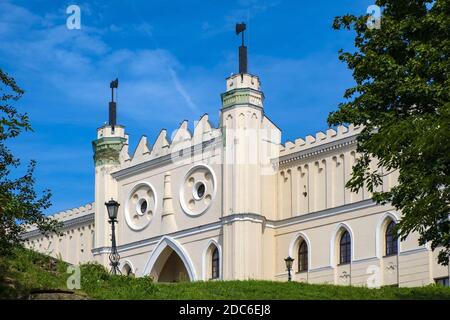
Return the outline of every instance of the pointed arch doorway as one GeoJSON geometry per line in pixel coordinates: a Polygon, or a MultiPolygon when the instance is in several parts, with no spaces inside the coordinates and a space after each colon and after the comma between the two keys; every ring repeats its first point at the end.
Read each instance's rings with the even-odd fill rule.
{"type": "Polygon", "coordinates": [[[145,276],[151,276],[155,282],[170,282],[193,281],[197,280],[194,267],[187,253],[179,243],[173,239],[168,237],[163,237],[152,252],[149,259],[146,264],[143,274],[145,276]]]}

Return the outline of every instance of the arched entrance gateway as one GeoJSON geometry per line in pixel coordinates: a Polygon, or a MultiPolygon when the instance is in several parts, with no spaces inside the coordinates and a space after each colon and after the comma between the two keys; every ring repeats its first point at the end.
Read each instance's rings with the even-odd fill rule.
{"type": "Polygon", "coordinates": [[[170,237],[163,237],[155,247],[151,254],[149,259],[146,264],[143,273],[144,276],[151,276],[155,282],[169,282],[192,281],[196,281],[196,275],[194,267],[187,253],[179,243],[170,237]]]}

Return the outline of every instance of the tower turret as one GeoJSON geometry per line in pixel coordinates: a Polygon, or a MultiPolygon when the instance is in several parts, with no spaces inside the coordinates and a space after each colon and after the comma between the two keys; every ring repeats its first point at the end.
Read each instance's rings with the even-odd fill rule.
{"type": "MultiPolygon", "coordinates": [[[[222,103],[220,119],[224,142],[223,185],[223,218],[225,222],[223,233],[223,242],[224,250],[231,252],[223,267],[224,279],[238,279],[261,278],[264,273],[269,273],[264,268],[262,232],[265,219],[263,208],[264,197],[269,198],[274,196],[272,190],[263,190],[263,186],[274,184],[273,180],[275,176],[270,166],[268,171],[267,166],[273,158],[271,151],[275,145],[278,149],[280,131],[264,116],[264,95],[260,87],[260,81],[258,77],[249,73],[247,69],[247,50],[243,42],[239,50],[239,74],[233,75],[226,79],[226,91],[221,95],[222,103]],[[255,252],[260,252],[257,260],[249,260],[255,252]]],[[[236,29],[237,35],[245,30],[245,24],[237,24],[236,29]]]]}
{"type": "MultiPolygon", "coordinates": [[[[111,101],[109,104],[109,123],[97,129],[97,139],[92,142],[94,154],[95,172],[95,232],[95,239],[94,248],[103,248],[110,247],[110,229],[108,225],[108,217],[105,206],[103,204],[111,199],[118,199],[118,190],[116,180],[111,176],[111,172],[117,169],[120,165],[120,153],[123,147],[128,143],[124,127],[116,124],[116,103],[114,100],[114,89],[118,89],[118,79],[111,82],[110,86],[112,94],[111,101]]],[[[97,260],[105,264],[107,260],[107,255],[97,256],[97,260]]]]}

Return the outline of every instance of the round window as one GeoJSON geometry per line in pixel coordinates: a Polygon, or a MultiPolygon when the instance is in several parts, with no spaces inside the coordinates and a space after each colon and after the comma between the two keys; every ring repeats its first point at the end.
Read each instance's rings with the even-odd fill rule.
{"type": "Polygon", "coordinates": [[[135,186],[131,190],[125,202],[125,215],[126,221],[128,225],[131,229],[136,231],[143,230],[151,221],[157,206],[155,194],[153,187],[149,184],[145,182],[141,182],[135,186]]]}
{"type": "Polygon", "coordinates": [[[147,200],[144,198],[140,198],[137,202],[136,204],[135,211],[138,216],[142,216],[146,214],[144,213],[147,213],[149,207],[147,200]]]}
{"type": "Polygon", "coordinates": [[[145,213],[147,211],[147,207],[148,205],[146,200],[144,200],[141,202],[140,209],[141,213],[145,213]]]}
{"type": "Polygon", "coordinates": [[[194,192],[194,198],[198,200],[202,199],[205,194],[206,188],[204,183],[203,182],[199,182],[195,185],[194,192]]]}
{"type": "Polygon", "coordinates": [[[215,176],[211,168],[206,165],[197,165],[190,169],[185,176],[184,182],[180,187],[180,203],[183,210],[187,215],[193,216],[197,216],[204,213],[205,211],[209,209],[213,201],[216,191],[216,182],[215,176]]]}

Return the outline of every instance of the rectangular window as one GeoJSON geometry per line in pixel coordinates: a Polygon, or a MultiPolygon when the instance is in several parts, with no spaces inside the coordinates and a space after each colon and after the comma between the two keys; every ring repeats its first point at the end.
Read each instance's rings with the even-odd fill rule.
{"type": "Polygon", "coordinates": [[[439,278],[435,279],[435,281],[436,285],[440,286],[449,287],[449,277],[445,277],[443,278],[439,278]]]}

